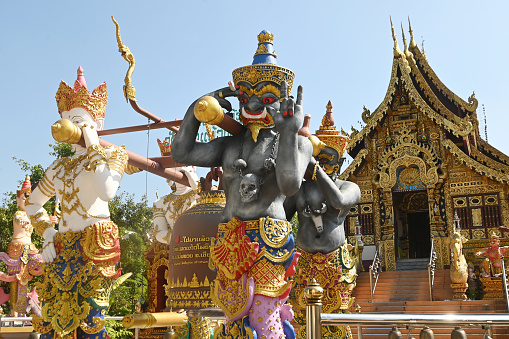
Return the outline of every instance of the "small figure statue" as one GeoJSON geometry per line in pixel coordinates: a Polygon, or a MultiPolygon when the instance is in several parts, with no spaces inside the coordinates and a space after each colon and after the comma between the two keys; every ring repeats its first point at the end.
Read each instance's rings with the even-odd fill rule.
{"type": "Polygon", "coordinates": [[[462,251],[463,243],[468,240],[460,234],[459,230],[455,230],[451,236],[451,264],[450,269],[451,287],[455,293],[453,297],[454,300],[465,300],[466,298],[465,293],[468,287],[468,268],[466,260],[464,255],[462,251]]]}
{"type": "MultiPolygon", "coordinates": [[[[298,192],[308,164],[312,156],[312,145],[306,138],[297,134],[303,120],[302,87],[299,87],[296,100],[290,94],[295,74],[288,69],[277,65],[273,44],[273,33],[262,31],[258,36],[258,45],[252,65],[241,67],[233,71],[234,85],[213,92],[192,103],[172,144],[173,159],[180,163],[205,167],[223,167],[223,180],[226,202],[216,241],[211,247],[211,257],[217,269],[217,277],[211,289],[212,298],[226,314],[228,322],[214,334],[216,338],[256,337],[261,338],[294,338],[295,333],[290,323],[291,314],[284,303],[291,289],[291,282],[286,280],[293,272],[295,252],[291,225],[286,219],[283,203],[286,196],[291,196],[298,192]],[[225,109],[231,110],[231,104],[223,98],[234,95],[239,101],[241,122],[246,126],[245,132],[235,136],[218,137],[207,143],[195,142],[200,122],[195,116],[207,115],[208,107],[217,102],[225,109]]],[[[221,121],[223,112],[221,107],[212,113],[213,119],[203,119],[204,122],[221,121]]]]}
{"type": "Polygon", "coordinates": [[[474,270],[474,267],[472,263],[468,263],[468,287],[469,295],[470,299],[475,299],[477,292],[478,285],[477,280],[477,276],[474,270]]]}
{"type": "Polygon", "coordinates": [[[500,240],[498,235],[493,232],[489,237],[489,241],[490,247],[487,247],[475,253],[475,256],[480,256],[488,254],[488,257],[481,264],[481,270],[483,273],[483,277],[499,277],[502,273],[502,262],[504,254],[509,251],[509,246],[500,247],[500,240]]]}
{"type": "MultiPolygon", "coordinates": [[[[176,167],[175,170],[183,172],[187,177],[191,187],[175,182],[172,183],[168,180],[173,192],[155,201],[153,207],[153,233],[158,241],[162,243],[169,244],[171,234],[175,223],[182,213],[195,205],[199,195],[199,179],[196,173],[194,166],[186,166],[182,167],[176,167]]],[[[163,156],[171,154],[169,145],[158,140],[159,145],[163,156]]]]}
{"type": "Polygon", "coordinates": [[[34,275],[37,276],[42,274],[42,258],[37,249],[30,239],[33,231],[33,227],[25,211],[25,201],[31,192],[31,186],[30,177],[27,175],[20,190],[17,190],[16,202],[19,209],[14,215],[13,220],[13,234],[12,239],[7,248],[7,253],[0,252],[0,258],[7,266],[7,274],[0,272],[0,280],[10,283],[10,292],[11,316],[21,316],[26,314],[28,289],[28,284],[34,275]]]}
{"type": "MultiPolygon", "coordinates": [[[[306,338],[305,317],[306,308],[304,294],[304,289],[314,278],[324,289],[324,296],[322,300],[323,313],[340,313],[350,307],[352,302],[351,293],[354,287],[357,275],[356,264],[356,259],[351,257],[349,250],[354,248],[345,241],[344,221],[349,212],[351,207],[359,202],[361,195],[359,187],[355,183],[338,179],[344,158],[342,157],[349,139],[336,130],[332,113],[332,105],[330,100],[327,105],[327,111],[322,120],[322,125],[315,135],[321,143],[319,153],[311,161],[308,167],[312,176],[311,180],[304,181],[297,195],[286,198],[285,205],[287,219],[291,219],[297,210],[299,227],[296,239],[297,251],[302,254],[297,264],[291,298],[292,304],[296,314],[296,321],[302,325],[298,333],[298,338],[306,338]]],[[[335,326],[323,326],[322,330],[324,337],[341,339],[347,337],[348,328],[335,326]]]]}
{"type": "Polygon", "coordinates": [[[43,339],[71,336],[82,338],[107,338],[104,316],[109,305],[109,295],[114,286],[114,279],[119,277],[121,272],[116,266],[120,258],[120,245],[117,226],[110,218],[108,203],[115,195],[127,164],[128,157],[124,148],[104,148],[100,146],[97,131],[102,129],[107,101],[106,83],[101,84],[91,94],[88,90],[81,66],[73,88],[62,80],[56,95],[58,110],[63,119],[52,126],[53,135],[58,141],[69,140],[76,155],[55,160],[48,168],[26,203],[26,210],[37,233],[44,238],[42,253],[44,263],[44,281],[36,286],[42,301],[42,319],[34,317],[33,324],[43,339]],[[62,213],[57,231],[54,227],[42,205],[55,194],[60,202],[62,213]],[[85,148],[78,143],[82,135],[84,139],[85,148]]]}

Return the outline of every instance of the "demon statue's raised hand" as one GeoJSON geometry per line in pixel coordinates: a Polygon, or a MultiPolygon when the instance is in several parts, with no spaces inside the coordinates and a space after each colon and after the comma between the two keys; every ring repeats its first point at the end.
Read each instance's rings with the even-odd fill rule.
{"type": "Polygon", "coordinates": [[[228,321],[215,336],[219,338],[252,338],[255,334],[259,338],[293,338],[295,334],[289,322],[293,316],[289,305],[284,305],[292,285],[286,278],[293,273],[296,260],[293,237],[290,224],[286,219],[283,203],[286,197],[293,195],[299,191],[306,169],[312,157],[312,145],[305,137],[297,135],[303,119],[302,104],[302,87],[299,87],[296,101],[289,95],[294,79],[294,72],[277,65],[273,45],[273,35],[263,30],[258,36],[258,47],[252,65],[241,67],[233,71],[235,86],[224,88],[208,94],[218,100],[221,106],[229,110],[231,106],[225,97],[236,96],[239,100],[241,121],[246,128],[245,132],[238,135],[217,138],[207,143],[194,142],[201,122],[196,119],[193,111],[196,101],[190,106],[172,146],[173,157],[176,162],[205,167],[222,166],[226,204],[216,240],[211,249],[211,255],[218,272],[212,288],[212,298],[226,314],[228,321]]]}

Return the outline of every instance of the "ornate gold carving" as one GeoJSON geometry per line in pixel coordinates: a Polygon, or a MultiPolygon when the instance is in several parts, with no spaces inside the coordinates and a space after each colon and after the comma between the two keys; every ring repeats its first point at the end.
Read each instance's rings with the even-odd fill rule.
{"type": "Polygon", "coordinates": [[[481,206],[483,205],[483,201],[481,196],[472,196],[468,198],[469,202],[469,206],[473,207],[474,206],[481,206]]]}
{"type": "Polygon", "coordinates": [[[290,93],[292,88],[295,75],[292,71],[286,68],[270,64],[256,64],[237,68],[232,73],[233,79],[236,85],[240,82],[247,82],[253,86],[263,81],[268,81],[273,82],[280,86],[282,81],[286,81],[288,85],[288,93],[290,93]]]}
{"type": "Polygon", "coordinates": [[[368,109],[364,106],[363,106],[362,119],[364,123],[367,123],[371,117],[371,113],[369,109],[368,109]]]}
{"type": "MultiPolygon", "coordinates": [[[[370,189],[367,190],[361,189],[361,196],[360,203],[372,202],[374,198],[373,197],[372,190],[370,189]]],[[[359,184],[358,182],[357,184],[359,184]]]]}
{"type": "Polygon", "coordinates": [[[268,32],[261,32],[257,37],[259,43],[268,43],[272,44],[274,39],[274,35],[272,33],[268,32]]]}
{"type": "Polygon", "coordinates": [[[106,324],[106,320],[99,317],[93,317],[92,319],[95,324],[95,326],[91,326],[85,322],[80,323],[80,327],[85,333],[90,334],[95,334],[101,331],[105,325],[106,324]]]}
{"type": "Polygon", "coordinates": [[[355,214],[355,215],[359,214],[358,207],[358,205],[355,205],[351,207],[350,210],[349,214],[355,214]]]}
{"type": "Polygon", "coordinates": [[[57,102],[58,110],[60,114],[65,111],[69,111],[74,108],[79,107],[83,108],[90,114],[94,121],[104,117],[108,98],[106,86],[106,82],[100,85],[90,93],[86,87],[81,84],[77,79],[74,84],[74,88],[70,87],[66,82],[62,81],[55,96],[57,102]]]}
{"type": "MultiPolygon", "coordinates": [[[[49,217],[47,213],[43,208],[42,211],[37,213],[34,215],[29,215],[30,222],[33,227],[38,235],[42,237],[46,229],[50,228],[54,228],[54,225],[49,221],[49,217]]],[[[30,205],[29,201],[29,197],[26,201],[26,206],[30,205]]]]}
{"type": "Polygon", "coordinates": [[[383,242],[383,251],[384,267],[385,265],[387,271],[395,271],[396,269],[396,261],[394,247],[394,239],[389,239],[384,241],[383,242]]]}
{"type": "Polygon", "coordinates": [[[460,208],[467,207],[466,201],[466,197],[460,197],[456,198],[457,197],[453,198],[454,208],[460,208]]]}
{"type": "Polygon", "coordinates": [[[399,176],[399,180],[403,185],[408,186],[413,186],[420,182],[419,174],[420,174],[418,169],[414,167],[407,167],[400,172],[399,176]]]}
{"type": "Polygon", "coordinates": [[[482,277],[480,279],[484,289],[485,295],[484,293],[483,300],[503,300],[504,296],[502,280],[490,277],[486,278],[482,277]]]}
{"type": "Polygon", "coordinates": [[[499,203],[498,199],[498,195],[494,194],[496,195],[486,195],[484,198],[484,204],[487,205],[498,205],[499,203]]]}
{"type": "Polygon", "coordinates": [[[261,237],[266,244],[271,247],[275,248],[279,248],[285,244],[291,231],[291,223],[285,220],[278,220],[267,217],[265,218],[260,218],[260,231],[261,237]]]}
{"type": "Polygon", "coordinates": [[[443,145],[455,156],[468,167],[472,169],[478,173],[500,182],[508,184],[509,182],[509,176],[506,174],[498,172],[498,171],[479,163],[471,158],[467,155],[461,150],[451,141],[451,140],[447,139],[443,141],[443,145]]]}
{"type": "Polygon", "coordinates": [[[448,98],[455,103],[460,106],[462,110],[470,112],[475,112],[478,106],[478,102],[475,98],[475,94],[472,94],[468,99],[468,103],[466,102],[451,91],[443,84],[433,70],[429,65],[425,57],[419,50],[416,45],[414,48],[410,48],[412,51],[415,58],[419,63],[423,70],[429,77],[435,86],[448,98]]]}
{"type": "Polygon", "coordinates": [[[87,152],[89,160],[89,168],[93,171],[95,171],[97,167],[98,166],[107,162],[106,159],[107,156],[105,151],[103,147],[98,144],[92,144],[94,145],[90,145],[87,149],[87,152]]]}
{"type": "Polygon", "coordinates": [[[374,236],[372,235],[363,235],[362,238],[364,244],[367,245],[374,245],[374,236]]]}
{"type": "Polygon", "coordinates": [[[114,170],[116,171],[122,176],[127,165],[128,160],[128,156],[124,146],[120,146],[122,147],[115,148],[111,153],[107,161],[107,164],[110,170],[114,170]]]}
{"type": "Polygon", "coordinates": [[[373,212],[372,208],[372,204],[364,204],[360,206],[361,208],[361,214],[368,214],[373,212]]]}
{"type": "Polygon", "coordinates": [[[474,227],[478,227],[483,226],[482,215],[482,213],[481,208],[471,209],[472,217],[472,223],[474,227]]]}
{"type": "Polygon", "coordinates": [[[485,238],[485,233],[484,229],[474,229],[476,230],[472,230],[472,238],[475,239],[481,239],[485,238]]]}
{"type": "Polygon", "coordinates": [[[223,204],[223,206],[226,202],[226,199],[224,191],[218,192],[220,191],[215,191],[217,192],[201,192],[199,197],[197,201],[197,205],[208,204],[223,204]]]}
{"type": "Polygon", "coordinates": [[[289,289],[291,282],[284,279],[285,273],[285,268],[280,264],[274,264],[263,257],[261,260],[255,263],[248,273],[248,278],[252,278],[255,283],[254,293],[271,297],[277,297],[283,294],[285,291],[289,289]]]}
{"type": "Polygon", "coordinates": [[[280,90],[276,87],[270,84],[269,84],[265,86],[261,89],[259,90],[255,89],[257,88],[249,89],[246,87],[241,85],[239,89],[244,92],[250,97],[254,95],[260,97],[264,94],[267,93],[271,93],[275,95],[278,99],[281,95],[280,90]]]}
{"type": "Polygon", "coordinates": [[[493,156],[497,158],[503,163],[507,165],[509,165],[509,156],[508,156],[497,149],[482,139],[478,137],[477,141],[480,147],[493,156]]]}
{"type": "Polygon", "coordinates": [[[357,155],[347,168],[339,177],[342,180],[347,180],[362,163],[364,159],[368,154],[369,153],[367,149],[362,149],[357,155]]]}

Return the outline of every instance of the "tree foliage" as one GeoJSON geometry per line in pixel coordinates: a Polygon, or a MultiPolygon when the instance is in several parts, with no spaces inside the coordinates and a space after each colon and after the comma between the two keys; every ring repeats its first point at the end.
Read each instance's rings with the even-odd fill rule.
{"type": "Polygon", "coordinates": [[[111,294],[109,315],[123,315],[131,313],[135,313],[136,299],[142,304],[147,301],[148,287],[146,276],[146,265],[144,259],[144,254],[150,245],[148,234],[152,224],[152,211],[148,204],[146,196],[142,197],[141,201],[135,202],[134,195],[123,192],[109,202],[111,219],[118,225],[120,232],[121,256],[120,260],[123,274],[132,273],[131,277],[115,290],[111,294]]]}

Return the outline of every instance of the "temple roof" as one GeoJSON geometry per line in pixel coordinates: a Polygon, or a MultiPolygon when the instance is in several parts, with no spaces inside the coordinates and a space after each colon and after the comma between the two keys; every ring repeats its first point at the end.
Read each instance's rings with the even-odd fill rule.
{"type": "Polygon", "coordinates": [[[496,149],[480,138],[476,111],[478,103],[474,92],[466,102],[444,85],[430,66],[425,53],[418,48],[413,36],[413,32],[409,22],[410,42],[408,46],[403,31],[403,52],[399,47],[398,41],[391,21],[391,26],[394,44],[394,53],[391,76],[387,92],[382,102],[372,114],[365,108],[362,118],[366,125],[359,131],[353,130],[346,150],[354,160],[341,176],[345,179],[359,167],[367,153],[363,141],[367,137],[373,132],[378,124],[382,122],[392,104],[395,97],[396,88],[400,85],[406,92],[410,101],[423,113],[434,122],[444,128],[448,135],[465,140],[465,147],[458,147],[456,143],[449,139],[444,140],[444,146],[463,161],[468,166],[480,173],[501,182],[509,183],[509,157],[496,149]]]}

